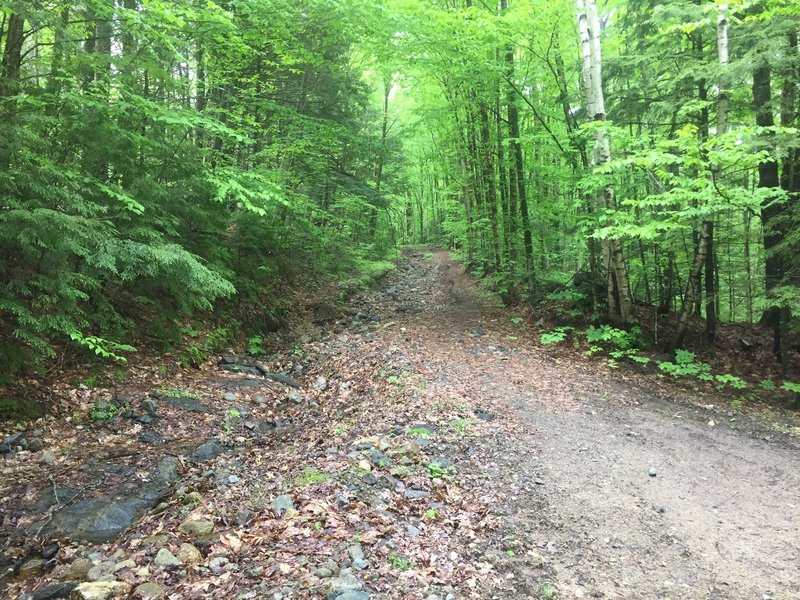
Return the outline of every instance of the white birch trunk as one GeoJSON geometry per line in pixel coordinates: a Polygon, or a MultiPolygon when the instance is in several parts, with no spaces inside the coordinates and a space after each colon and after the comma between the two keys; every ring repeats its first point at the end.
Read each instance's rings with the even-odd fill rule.
{"type": "MultiPolygon", "coordinates": [[[[596,0],[576,0],[578,12],[578,25],[581,43],[583,84],[588,116],[594,121],[605,121],[606,115],[602,82],[602,62],[600,38],[600,24],[597,8],[596,0]]],[[[621,240],[606,238],[601,241],[605,266],[608,275],[607,292],[610,320],[616,324],[628,324],[633,315],[633,302],[630,292],[628,277],[621,240]]],[[[611,159],[610,139],[603,127],[596,130],[592,165],[597,166],[609,163],[611,159]]],[[[596,200],[603,208],[616,209],[615,195],[613,187],[607,186],[596,200]]]]}
{"type": "Polygon", "coordinates": [[[726,133],[728,124],[729,98],[728,81],[726,70],[729,62],[728,33],[728,19],[727,17],[728,5],[723,3],[719,8],[717,31],[717,42],[718,58],[721,69],[721,75],[718,83],[719,87],[717,106],[717,137],[726,133]]]}

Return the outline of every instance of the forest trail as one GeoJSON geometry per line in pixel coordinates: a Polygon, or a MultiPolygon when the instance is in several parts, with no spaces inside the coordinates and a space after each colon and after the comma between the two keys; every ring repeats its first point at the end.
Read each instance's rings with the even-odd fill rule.
{"type": "Polygon", "coordinates": [[[651,375],[602,368],[572,356],[550,357],[532,328],[481,290],[443,250],[414,250],[399,259],[398,270],[342,308],[323,301],[296,332],[267,357],[235,355],[207,361],[200,369],[161,372],[169,357],[131,366],[127,380],[106,385],[66,387],[74,417],[53,416],[18,434],[30,440],[0,461],[0,565],[19,575],[0,580],[0,598],[55,598],[86,585],[88,597],[104,586],[116,586],[117,596],[220,599],[445,600],[536,600],[545,598],[791,600],[800,598],[799,441],[742,414],[730,423],[725,398],[702,397],[718,408],[698,404],[698,392],[683,392],[651,375]]]}
{"type": "Polygon", "coordinates": [[[496,592],[499,598],[545,597],[548,577],[559,597],[737,599],[749,598],[800,599],[800,475],[797,443],[731,429],[714,413],[665,395],[657,386],[628,381],[624,373],[599,374],[573,362],[550,359],[511,326],[509,312],[491,305],[444,251],[433,254],[437,281],[414,281],[415,268],[408,267],[411,291],[431,285],[432,300],[404,321],[409,347],[440,378],[458,382],[472,401],[492,407],[511,435],[496,434],[475,444],[482,449],[472,468],[483,477],[481,491],[499,517],[499,547],[520,548],[498,558],[498,569],[509,574],[496,592]]]}

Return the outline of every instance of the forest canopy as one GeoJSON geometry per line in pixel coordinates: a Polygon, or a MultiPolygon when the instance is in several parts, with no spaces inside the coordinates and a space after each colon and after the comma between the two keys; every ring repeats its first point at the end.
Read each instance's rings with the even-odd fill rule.
{"type": "Polygon", "coordinates": [[[251,336],[273,328],[290,308],[281,291],[288,281],[316,285],[328,278],[360,285],[403,245],[426,244],[452,248],[509,303],[568,298],[615,327],[632,327],[644,305],[674,316],[671,333],[658,343],[673,351],[682,346],[690,318],[703,320],[705,343],[712,345],[718,321],[764,322],[774,329],[776,361],[786,354],[800,309],[798,198],[800,191],[798,4],[788,0],[724,2],[702,1],[385,0],[381,1],[286,0],[28,0],[0,2],[0,359],[7,374],[39,368],[65,348],[78,346],[119,359],[149,339],[176,339],[183,318],[214,312],[251,336]]]}

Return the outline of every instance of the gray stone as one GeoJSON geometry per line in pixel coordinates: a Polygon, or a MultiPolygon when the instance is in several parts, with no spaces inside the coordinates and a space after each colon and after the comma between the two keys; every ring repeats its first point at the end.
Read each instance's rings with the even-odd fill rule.
{"type": "Polygon", "coordinates": [[[356,544],[348,547],[348,553],[352,560],[364,559],[364,555],[363,550],[360,544],[356,544]]]}
{"type": "Polygon", "coordinates": [[[160,460],[152,476],[157,481],[167,484],[175,483],[180,480],[180,476],[178,470],[180,463],[176,457],[167,456],[160,460]]]}
{"type": "Polygon", "coordinates": [[[233,518],[233,522],[238,526],[242,527],[248,524],[253,518],[253,513],[248,510],[244,509],[239,511],[235,514],[233,518]]]}
{"type": "Polygon", "coordinates": [[[180,524],[178,528],[180,532],[195,537],[199,537],[207,535],[213,532],[214,526],[213,522],[202,519],[188,519],[180,524]]]}
{"type": "Polygon", "coordinates": [[[429,496],[429,492],[423,490],[411,489],[407,489],[404,494],[405,498],[408,499],[413,500],[425,498],[429,496]]]}
{"type": "Polygon", "coordinates": [[[473,411],[476,417],[481,420],[488,421],[493,419],[494,415],[489,411],[481,408],[477,408],[473,411]]]}
{"type": "Polygon", "coordinates": [[[328,568],[324,567],[320,567],[312,571],[314,575],[320,578],[328,578],[333,577],[334,573],[328,568]]]}
{"type": "Polygon", "coordinates": [[[369,600],[370,594],[362,591],[358,591],[348,590],[343,593],[336,596],[334,600],[369,600]]]}
{"type": "Polygon", "coordinates": [[[31,438],[28,443],[28,450],[32,452],[37,452],[43,449],[44,445],[43,441],[39,438],[31,438]]]}
{"type": "Polygon", "coordinates": [[[191,458],[194,462],[202,462],[212,460],[222,454],[224,450],[220,444],[215,440],[210,440],[200,446],[192,453],[191,458]]]}
{"type": "Polygon", "coordinates": [[[361,558],[362,559],[353,559],[352,564],[353,568],[360,571],[365,569],[368,565],[368,563],[365,559],[361,558]]]}
{"type": "Polygon", "coordinates": [[[166,593],[163,587],[154,582],[148,582],[137,586],[133,593],[133,597],[142,600],[159,600],[167,597],[166,593]]]}
{"type": "Polygon", "coordinates": [[[87,558],[79,558],[72,562],[66,569],[63,575],[63,579],[70,581],[82,581],[87,579],[89,570],[93,567],[93,561],[87,558]]]}
{"type": "Polygon", "coordinates": [[[329,579],[328,584],[330,591],[334,592],[343,593],[347,591],[357,591],[362,589],[363,585],[354,575],[348,573],[348,574],[338,576],[329,579]]]}
{"type": "Polygon", "coordinates": [[[228,484],[233,485],[239,483],[240,479],[237,475],[229,475],[227,479],[228,484]]]}
{"type": "Polygon", "coordinates": [[[40,455],[39,459],[43,464],[50,465],[54,465],[56,461],[56,456],[53,451],[48,449],[49,450],[43,450],[40,455]]]}
{"type": "Polygon", "coordinates": [[[77,587],[77,583],[61,582],[59,583],[51,584],[44,587],[35,592],[31,596],[32,600],[53,600],[63,598],[68,598],[72,592],[77,587]]]}
{"type": "Polygon", "coordinates": [[[166,548],[161,548],[156,555],[154,560],[154,564],[159,567],[166,567],[177,566],[181,564],[175,555],[166,548]]]}
{"type": "Polygon", "coordinates": [[[157,444],[162,442],[162,436],[156,432],[148,431],[142,433],[138,436],[138,440],[142,443],[149,444],[157,444]]]}
{"type": "Polygon", "coordinates": [[[188,397],[178,397],[168,396],[163,399],[170,405],[181,409],[190,412],[205,414],[210,414],[214,412],[210,407],[199,402],[197,399],[188,397]]]}
{"type": "MultiPolygon", "coordinates": [[[[42,532],[53,537],[63,536],[70,539],[95,543],[104,543],[112,541],[135,521],[143,513],[157,504],[162,491],[159,487],[145,486],[136,495],[106,498],[88,498],[68,506],[53,514],[52,518],[42,532]]],[[[35,524],[31,531],[37,531],[42,524],[35,524]]]]}
{"type": "Polygon", "coordinates": [[[143,411],[149,416],[153,418],[157,417],[157,405],[154,399],[148,397],[142,400],[139,405],[139,408],[143,411]]]}
{"type": "Polygon", "coordinates": [[[252,403],[258,406],[264,406],[267,404],[267,400],[261,395],[255,395],[251,400],[252,403]]]}
{"type": "Polygon", "coordinates": [[[313,387],[315,390],[322,391],[326,390],[328,386],[328,382],[326,378],[321,376],[314,381],[313,387]]]}
{"type": "Polygon", "coordinates": [[[287,399],[291,402],[297,404],[301,404],[303,401],[303,396],[300,391],[294,389],[290,389],[287,394],[287,399]]]}
{"type": "Polygon", "coordinates": [[[131,584],[119,581],[104,581],[102,582],[89,582],[78,585],[73,592],[71,598],[78,600],[110,600],[114,598],[119,598],[127,596],[131,589],[131,584]]]}
{"type": "Polygon", "coordinates": [[[271,504],[275,512],[280,516],[288,510],[296,510],[296,508],[291,495],[286,494],[278,496],[273,500],[271,504]]]}
{"type": "Polygon", "coordinates": [[[19,569],[19,576],[23,579],[37,576],[42,572],[42,568],[45,563],[45,560],[41,558],[34,558],[28,560],[21,565],[19,569]]]}
{"type": "Polygon", "coordinates": [[[301,388],[300,384],[292,378],[284,374],[280,373],[275,373],[271,372],[263,366],[258,366],[257,368],[261,375],[268,379],[279,382],[291,387],[296,388],[301,388]]]}
{"type": "Polygon", "coordinates": [[[176,557],[182,564],[191,565],[196,565],[203,562],[203,558],[201,552],[193,544],[183,543],[177,553],[176,557]]]}
{"type": "Polygon", "coordinates": [[[224,394],[223,399],[228,402],[233,402],[237,400],[239,395],[231,392],[228,392],[224,394]]]}
{"type": "Polygon", "coordinates": [[[649,476],[652,477],[656,477],[657,475],[657,471],[655,467],[651,467],[649,470],[649,476]]]}
{"type": "Polygon", "coordinates": [[[131,559],[126,559],[115,564],[112,570],[112,573],[116,573],[124,569],[130,569],[136,567],[136,562],[131,559]]]}

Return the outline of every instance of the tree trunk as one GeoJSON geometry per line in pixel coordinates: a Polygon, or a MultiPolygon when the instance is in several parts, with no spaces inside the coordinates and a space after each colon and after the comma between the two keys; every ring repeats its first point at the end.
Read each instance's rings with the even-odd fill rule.
{"type": "Polygon", "coordinates": [[[1,64],[0,65],[0,97],[5,97],[13,95],[17,90],[20,76],[22,57],[22,49],[24,37],[24,18],[16,13],[12,13],[9,18],[8,22],[8,26],[5,38],[5,46],[1,64]]]}
{"type": "Polygon", "coordinates": [[[699,291],[696,283],[697,279],[697,275],[704,267],[711,237],[712,231],[710,227],[713,224],[709,221],[704,221],[702,233],[699,242],[692,272],[688,278],[682,305],[682,309],[675,332],[665,351],[672,352],[679,348],[683,343],[688,326],[693,306],[695,302],[695,297],[699,291]]]}
{"type": "MultiPolygon", "coordinates": [[[[596,0],[576,0],[578,9],[578,22],[581,38],[583,83],[588,115],[594,121],[604,121],[606,116],[602,86],[600,27],[596,0]]],[[[634,315],[634,305],[630,289],[628,274],[621,241],[614,238],[606,238],[601,241],[605,266],[608,271],[607,284],[607,294],[609,318],[612,323],[618,326],[624,326],[629,324],[634,315]]],[[[595,135],[595,143],[592,164],[596,166],[607,164],[611,159],[611,153],[609,135],[601,128],[597,128],[595,135]]],[[[613,186],[606,186],[596,199],[597,204],[607,210],[614,210],[616,206],[613,186]]]]}
{"type": "MultiPolygon", "coordinates": [[[[525,260],[525,271],[526,285],[529,298],[533,298],[538,294],[536,274],[534,265],[532,235],[525,179],[523,151],[520,140],[520,127],[516,93],[512,85],[515,76],[514,53],[513,47],[509,45],[506,49],[506,73],[509,83],[509,87],[506,100],[507,104],[509,135],[509,147],[511,155],[510,174],[510,202],[512,221],[515,216],[515,209],[518,204],[523,231],[523,249],[525,260]]],[[[516,234],[514,238],[516,243],[516,234]]]]}
{"type": "Polygon", "coordinates": [[[481,101],[479,105],[480,133],[482,156],[482,181],[485,192],[485,197],[488,210],[488,217],[490,221],[491,235],[491,250],[493,265],[493,272],[499,272],[501,267],[500,258],[500,245],[497,208],[497,193],[495,175],[494,158],[491,144],[490,125],[486,103],[481,101]]]}

